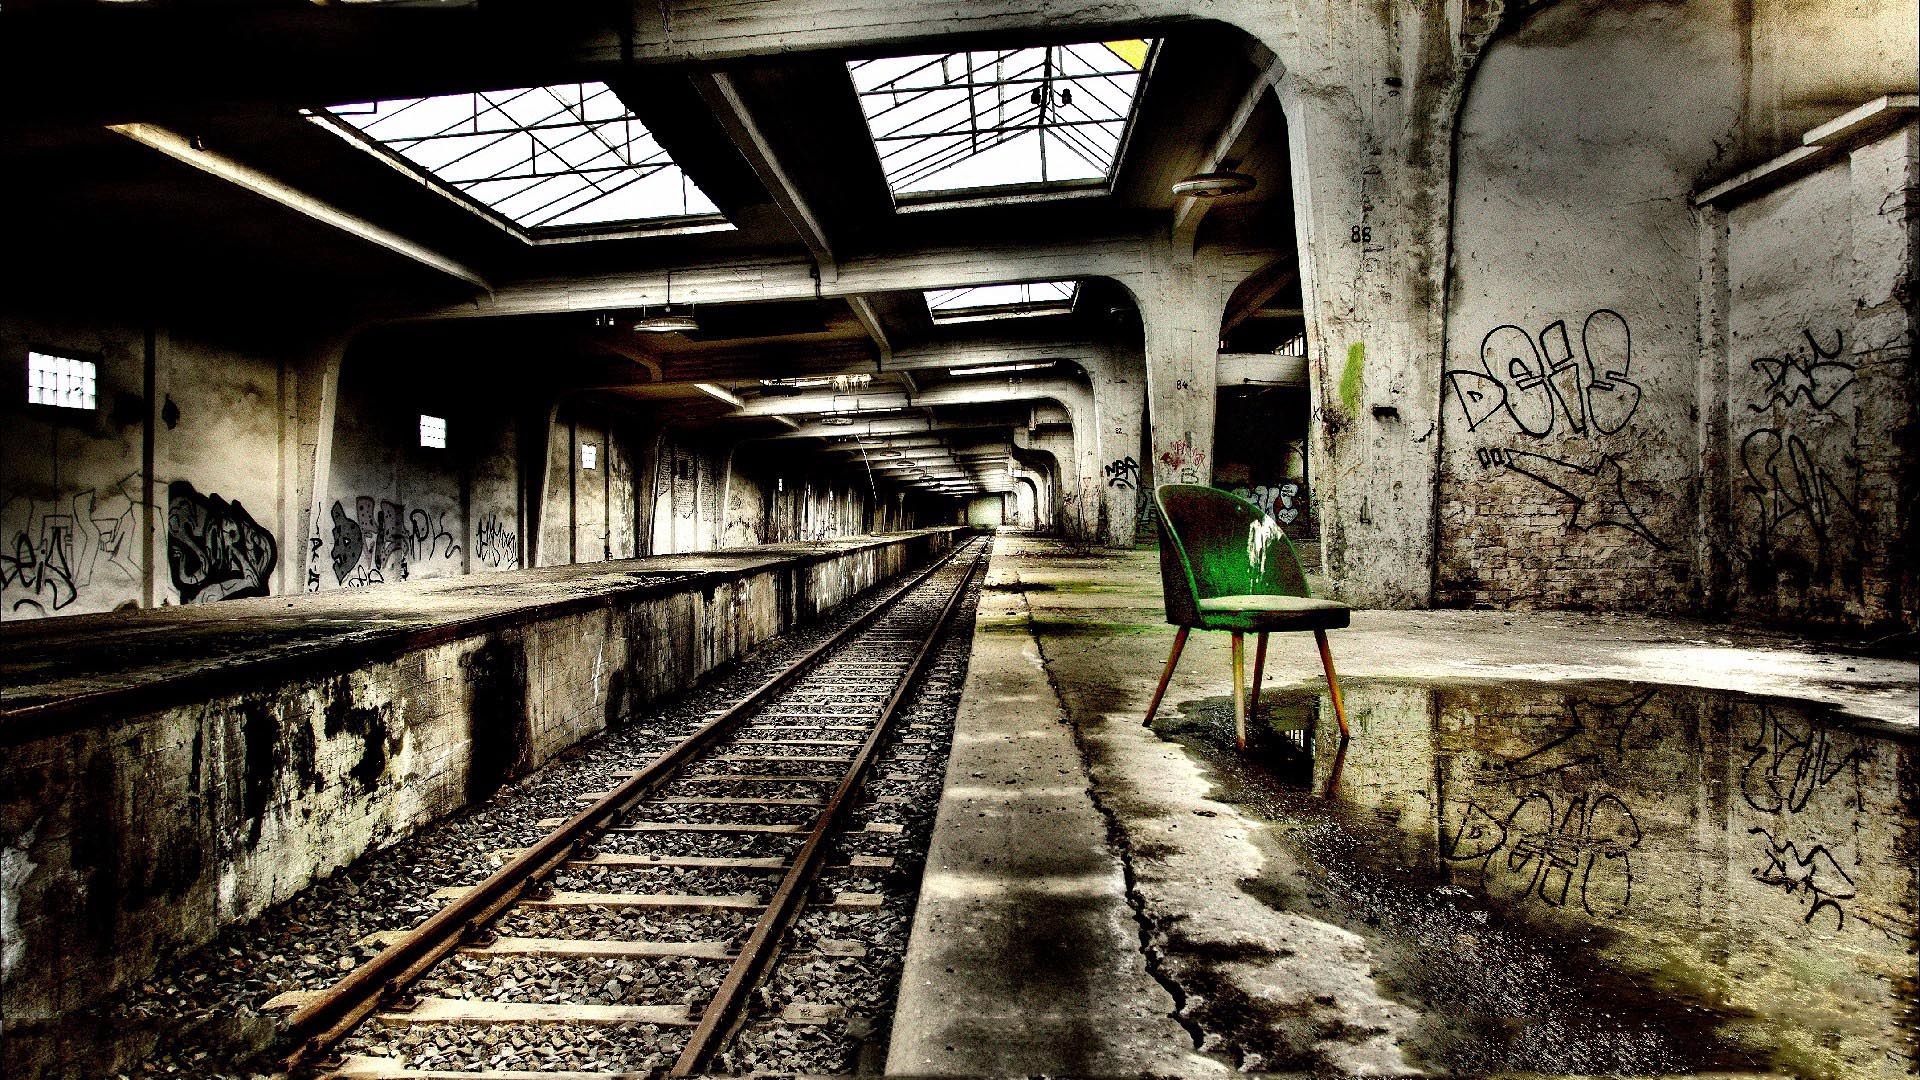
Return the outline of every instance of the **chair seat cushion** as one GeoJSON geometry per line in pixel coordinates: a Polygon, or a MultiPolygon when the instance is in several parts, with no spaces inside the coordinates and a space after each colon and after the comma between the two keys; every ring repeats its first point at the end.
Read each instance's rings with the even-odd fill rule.
{"type": "Polygon", "coordinates": [[[1252,632],[1303,631],[1343,628],[1349,625],[1351,609],[1342,603],[1314,598],[1283,595],[1230,595],[1201,599],[1198,603],[1202,622],[1201,629],[1252,632]]]}

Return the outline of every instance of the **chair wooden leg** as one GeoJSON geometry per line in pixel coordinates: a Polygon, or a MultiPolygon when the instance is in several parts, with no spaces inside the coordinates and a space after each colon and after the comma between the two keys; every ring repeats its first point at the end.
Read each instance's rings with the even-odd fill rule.
{"type": "Polygon", "coordinates": [[[1248,713],[1258,723],[1258,702],[1262,687],[1264,666],[1267,653],[1268,632],[1260,632],[1257,641],[1253,674],[1249,696],[1248,713]]]}
{"type": "Polygon", "coordinates": [[[1242,751],[1246,750],[1247,744],[1244,656],[1244,634],[1235,631],[1232,635],[1232,665],[1236,739],[1237,747],[1242,751]]]}
{"type": "Polygon", "coordinates": [[[1343,740],[1349,736],[1349,730],[1344,705],[1326,635],[1325,630],[1316,630],[1315,635],[1335,711],[1340,733],[1343,740]]]}
{"type": "Polygon", "coordinates": [[[1150,724],[1157,712],[1190,632],[1190,628],[1184,626],[1179,628],[1172,646],[1171,652],[1153,696],[1143,724],[1150,724]]]}

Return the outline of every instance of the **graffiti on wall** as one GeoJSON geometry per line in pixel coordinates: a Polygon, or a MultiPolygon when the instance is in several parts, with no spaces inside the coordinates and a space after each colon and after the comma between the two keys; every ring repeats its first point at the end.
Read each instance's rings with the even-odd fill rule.
{"type": "Polygon", "coordinates": [[[1763,402],[1749,402],[1748,407],[1751,412],[1766,412],[1775,404],[1789,408],[1802,401],[1815,412],[1826,411],[1842,393],[1856,381],[1857,367],[1840,359],[1844,352],[1844,333],[1838,329],[1834,330],[1831,350],[1817,340],[1811,328],[1803,327],[1801,332],[1806,346],[1806,351],[1788,350],[1779,356],[1754,358],[1749,369],[1764,376],[1767,399],[1763,402]]]}
{"type": "Polygon", "coordinates": [[[1801,345],[1749,361],[1748,370],[1758,378],[1745,411],[1756,424],[1739,440],[1739,491],[1751,516],[1748,536],[1736,540],[1751,575],[1765,585],[1782,565],[1813,582],[1830,581],[1844,569],[1836,554],[1854,546],[1868,518],[1859,501],[1861,463],[1853,451],[1857,432],[1835,406],[1857,381],[1857,365],[1842,359],[1846,344],[1843,330],[1818,335],[1811,326],[1800,328],[1801,345]]]}
{"type": "Polygon", "coordinates": [[[1205,468],[1207,457],[1206,452],[1197,448],[1192,433],[1188,431],[1159,455],[1159,461],[1166,471],[1169,480],[1186,484],[1206,483],[1205,468]]]}
{"type": "MultiPolygon", "coordinates": [[[[1496,327],[1482,339],[1478,367],[1447,370],[1444,382],[1467,419],[1468,431],[1508,431],[1536,441],[1558,434],[1594,441],[1621,434],[1636,416],[1644,393],[1633,377],[1631,328],[1621,313],[1605,308],[1592,311],[1581,324],[1578,356],[1565,320],[1553,321],[1535,335],[1512,323],[1496,327]]],[[[1565,524],[1572,532],[1614,527],[1634,534],[1660,551],[1669,548],[1647,525],[1644,514],[1634,505],[1622,451],[1596,449],[1588,456],[1564,452],[1554,455],[1503,447],[1480,447],[1475,454],[1481,466],[1526,477],[1570,501],[1565,524]]]]}
{"type": "Polygon", "coordinates": [[[498,510],[483,515],[476,530],[475,539],[475,555],[479,563],[492,569],[513,569],[519,566],[518,540],[516,532],[507,525],[507,520],[498,510]]]}
{"type": "Polygon", "coordinates": [[[269,596],[271,575],[277,561],[277,544],[272,534],[252,518],[239,501],[230,501],[215,493],[200,494],[190,482],[176,480],[168,485],[167,550],[170,574],[183,604],[211,602],[226,599],[269,596]]]}
{"type": "Polygon", "coordinates": [[[1131,490],[1137,488],[1140,470],[1138,464],[1132,456],[1128,455],[1114,460],[1102,468],[1108,487],[1131,490]]]}
{"type": "Polygon", "coordinates": [[[1570,531],[1584,532],[1603,527],[1622,529],[1641,537],[1658,551],[1669,547],[1650,530],[1632,505],[1627,490],[1627,479],[1619,454],[1600,453],[1589,466],[1529,451],[1484,447],[1475,453],[1485,467],[1502,467],[1533,480],[1571,501],[1565,524],[1570,531]]]}
{"type": "Polygon", "coordinates": [[[409,579],[418,564],[459,559],[462,549],[447,523],[447,513],[416,509],[409,512],[399,502],[363,496],[355,498],[355,511],[349,514],[342,500],[336,500],[330,510],[332,543],[328,555],[337,585],[348,588],[409,579]]]}
{"type": "Polygon", "coordinates": [[[1524,435],[1542,439],[1559,428],[1575,434],[1618,434],[1634,416],[1642,399],[1642,389],[1631,377],[1631,331],[1625,317],[1608,308],[1589,313],[1580,332],[1581,356],[1576,360],[1566,322],[1554,321],[1535,337],[1512,323],[1496,327],[1481,341],[1480,369],[1457,369],[1446,372],[1446,381],[1468,417],[1469,430],[1476,430],[1489,420],[1502,415],[1524,435]]]}
{"type": "Polygon", "coordinates": [[[1307,500],[1299,482],[1288,480],[1277,484],[1245,486],[1228,489],[1234,494],[1251,502],[1269,516],[1282,525],[1292,525],[1300,522],[1307,508],[1307,500]]]}
{"type": "Polygon", "coordinates": [[[23,617],[54,614],[78,605],[87,610],[137,603],[141,574],[136,557],[135,509],[140,503],[140,476],[134,472],[112,486],[81,492],[57,501],[15,497],[0,507],[0,600],[8,617],[23,617]]]}

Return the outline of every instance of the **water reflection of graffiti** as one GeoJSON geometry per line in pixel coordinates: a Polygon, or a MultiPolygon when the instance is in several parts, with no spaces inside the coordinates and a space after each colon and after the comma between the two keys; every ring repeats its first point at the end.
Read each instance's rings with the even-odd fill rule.
{"type": "Polygon", "coordinates": [[[1831,350],[1818,342],[1810,328],[1803,328],[1802,332],[1808,352],[1789,351],[1777,357],[1761,357],[1750,361],[1750,369],[1763,375],[1767,384],[1767,401],[1750,402],[1747,407],[1754,412],[1766,412],[1775,404],[1789,408],[1798,400],[1803,400],[1816,411],[1825,411],[1856,379],[1856,366],[1838,360],[1844,350],[1844,334],[1836,328],[1831,350]]]}
{"type": "Polygon", "coordinates": [[[1113,461],[1102,468],[1108,486],[1125,489],[1136,489],[1139,476],[1139,465],[1132,456],[1126,456],[1113,461]]]}
{"type": "Polygon", "coordinates": [[[1552,795],[1537,789],[1523,796],[1503,817],[1470,800],[1460,825],[1442,838],[1441,855],[1450,862],[1479,863],[1483,886],[1494,892],[1497,884],[1519,884],[1518,894],[1554,906],[1565,906],[1573,899],[1592,917],[1610,917],[1624,912],[1631,903],[1633,879],[1631,853],[1643,840],[1642,830],[1628,806],[1612,793],[1569,795],[1563,809],[1557,808],[1552,795]]]}
{"type": "Polygon", "coordinates": [[[1565,321],[1556,321],[1542,330],[1537,341],[1523,329],[1510,323],[1495,328],[1482,340],[1479,370],[1468,368],[1447,371],[1444,378],[1466,415],[1471,431],[1501,412],[1525,435],[1542,439],[1562,424],[1571,433],[1617,434],[1634,416],[1642,398],[1641,387],[1631,379],[1631,331],[1625,318],[1616,311],[1601,308],[1588,315],[1581,330],[1581,360],[1576,362],[1565,321]]]}
{"type": "Polygon", "coordinates": [[[182,603],[205,603],[224,599],[269,596],[270,576],[277,560],[277,544],[271,533],[256,523],[238,500],[229,502],[216,493],[200,494],[189,481],[174,481],[168,487],[168,559],[172,580],[179,591],[182,603]]]}
{"type": "Polygon", "coordinates": [[[1793,840],[1780,841],[1766,828],[1752,827],[1748,834],[1763,837],[1762,866],[1753,868],[1752,875],[1763,884],[1778,887],[1801,901],[1805,907],[1804,922],[1811,923],[1822,910],[1833,912],[1836,930],[1845,927],[1847,913],[1840,902],[1856,897],[1855,883],[1825,844],[1814,844],[1803,851],[1793,840]]]}
{"type": "Polygon", "coordinates": [[[108,487],[81,492],[61,500],[9,499],[0,509],[0,596],[9,615],[42,615],[62,611],[85,599],[92,601],[84,606],[92,610],[119,603],[136,603],[141,572],[134,558],[134,510],[140,501],[140,484],[137,472],[108,487]]]}
{"type": "Polygon", "coordinates": [[[1630,501],[1626,489],[1626,477],[1618,454],[1601,453],[1590,466],[1524,450],[1482,449],[1477,456],[1484,465],[1501,467],[1529,478],[1571,500],[1565,525],[1569,530],[1583,532],[1605,527],[1622,529],[1640,537],[1660,551],[1669,547],[1651,531],[1630,501]]]}
{"type": "Polygon", "coordinates": [[[1855,790],[1853,801],[1857,809],[1861,752],[1857,747],[1841,753],[1827,729],[1810,720],[1798,725],[1761,706],[1759,731],[1751,741],[1742,740],[1741,749],[1751,754],[1741,770],[1740,784],[1742,796],[1751,808],[1762,813],[1797,813],[1805,808],[1812,797],[1845,773],[1853,778],[1855,790]]]}
{"type": "Polygon", "coordinates": [[[1565,705],[1567,723],[1554,737],[1540,746],[1505,763],[1506,770],[1515,781],[1579,771],[1602,778],[1628,759],[1629,751],[1628,740],[1647,705],[1657,694],[1657,690],[1648,690],[1618,701],[1568,700],[1565,705]]]}
{"type": "Polygon", "coordinates": [[[512,569],[518,566],[517,533],[506,527],[500,514],[495,512],[483,516],[476,531],[475,543],[476,556],[483,565],[496,569],[512,569]]]}

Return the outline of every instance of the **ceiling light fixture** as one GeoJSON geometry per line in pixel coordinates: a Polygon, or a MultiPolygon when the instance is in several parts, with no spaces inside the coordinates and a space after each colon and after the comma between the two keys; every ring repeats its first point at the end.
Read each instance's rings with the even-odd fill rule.
{"type": "Polygon", "coordinates": [[[697,331],[700,327],[693,317],[691,304],[687,312],[676,314],[672,311],[671,288],[671,270],[666,273],[666,296],[660,312],[650,316],[643,305],[641,318],[631,327],[635,332],[654,333],[685,333],[697,331]]]}
{"type": "Polygon", "coordinates": [[[1253,190],[1257,182],[1255,178],[1247,174],[1229,171],[1195,173],[1176,181],[1172,186],[1172,193],[1177,196],[1187,196],[1203,199],[1217,198],[1244,193],[1253,190]]]}

